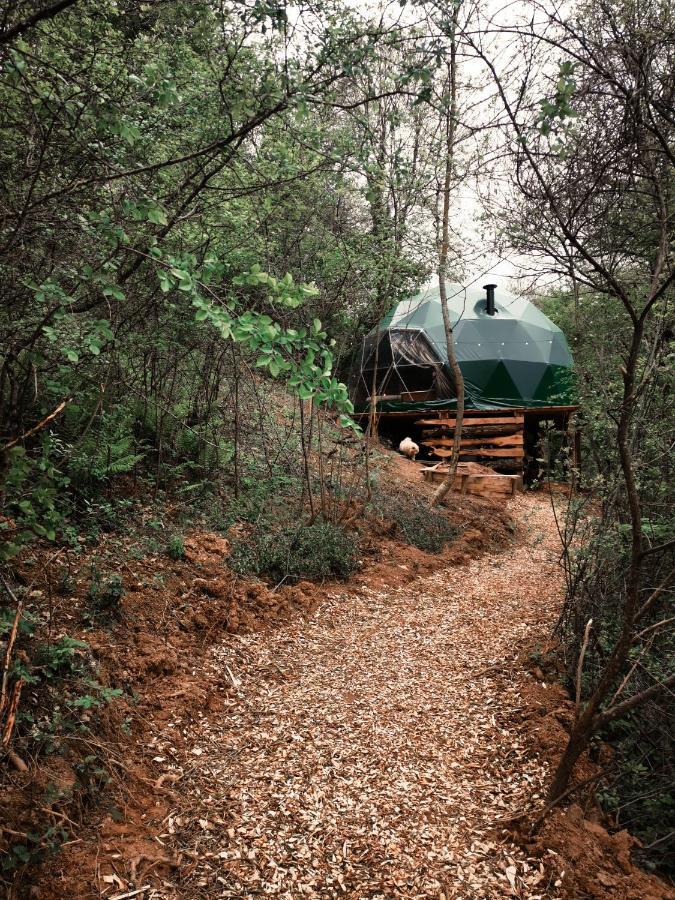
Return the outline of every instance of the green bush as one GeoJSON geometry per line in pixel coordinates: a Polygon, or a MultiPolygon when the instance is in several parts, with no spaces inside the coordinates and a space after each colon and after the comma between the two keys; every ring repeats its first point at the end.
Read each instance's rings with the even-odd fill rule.
{"type": "Polygon", "coordinates": [[[121,614],[121,600],[125,593],[122,579],[119,575],[115,574],[103,580],[99,572],[95,569],[92,574],[92,580],[87,594],[90,610],[94,617],[98,619],[107,620],[118,618],[121,614]]]}
{"type": "Polygon", "coordinates": [[[278,581],[287,579],[296,580],[304,579],[317,581],[329,578],[347,579],[358,567],[358,542],[356,537],[340,526],[324,522],[297,528],[284,528],[275,532],[257,532],[251,537],[236,541],[233,545],[229,561],[231,567],[241,574],[254,574],[278,581]]]}
{"type": "Polygon", "coordinates": [[[172,559],[177,561],[185,558],[185,551],[184,542],[181,535],[174,535],[169,538],[166,550],[167,555],[172,559]]]}
{"type": "Polygon", "coordinates": [[[42,672],[43,678],[48,679],[69,677],[81,674],[86,665],[83,652],[89,648],[86,643],[65,635],[52,642],[38,644],[32,661],[42,672]]]}
{"type": "Polygon", "coordinates": [[[239,499],[231,499],[220,516],[220,521],[213,524],[225,531],[235,522],[249,522],[261,526],[264,519],[274,518],[275,507],[284,509],[292,498],[300,496],[302,489],[302,480],[278,467],[270,474],[258,464],[252,466],[253,474],[247,475],[241,478],[239,499]]]}
{"type": "Polygon", "coordinates": [[[410,544],[426,552],[439,553],[445,545],[454,539],[460,531],[449,522],[446,514],[441,511],[430,508],[427,502],[420,498],[400,493],[394,495],[378,493],[366,510],[390,521],[395,525],[398,536],[410,544]]]}

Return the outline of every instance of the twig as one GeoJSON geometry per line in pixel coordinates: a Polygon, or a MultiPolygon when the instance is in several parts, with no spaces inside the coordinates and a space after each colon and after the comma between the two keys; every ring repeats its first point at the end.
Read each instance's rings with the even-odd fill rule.
{"type": "Polygon", "coordinates": [[[28,834],[24,832],[17,831],[6,827],[7,826],[0,825],[0,832],[14,836],[23,838],[28,840],[28,834]]]}
{"type": "Polygon", "coordinates": [[[675,831],[672,831],[665,835],[664,835],[648,845],[644,847],[645,850],[649,850],[661,843],[670,839],[675,835],[675,831]]]}
{"type": "Polygon", "coordinates": [[[620,684],[610,701],[609,705],[611,706],[621,694],[638,666],[642,657],[651,647],[653,641],[650,639],[642,648],[638,656],[620,684]]]}
{"type": "Polygon", "coordinates": [[[24,683],[24,679],[20,679],[15,682],[11,699],[9,704],[6,721],[1,742],[4,747],[8,746],[10,741],[16,718],[16,714],[22,689],[24,683]]]}
{"type": "Polygon", "coordinates": [[[148,884],[136,890],[112,896],[109,900],[127,900],[127,898],[131,898],[136,896],[150,889],[152,885],[148,884]]]}
{"type": "Polygon", "coordinates": [[[663,691],[668,691],[671,687],[675,686],[675,672],[662,682],[653,685],[649,688],[631,697],[618,705],[606,709],[595,717],[594,722],[594,728],[598,729],[603,727],[611,721],[621,716],[633,708],[656,696],[663,691]]]}
{"type": "Polygon", "coordinates": [[[48,815],[56,817],[63,821],[67,822],[75,828],[78,828],[78,825],[66,815],[66,814],[48,807],[39,807],[40,811],[48,815]]]}
{"type": "Polygon", "coordinates": [[[648,633],[656,630],[674,621],[675,621],[675,617],[668,617],[670,618],[663,619],[647,627],[641,631],[635,636],[635,641],[641,638],[648,633]]]}
{"type": "Polygon", "coordinates": [[[235,676],[227,663],[225,667],[232,682],[233,686],[237,689],[239,689],[241,684],[240,680],[235,676]]]}
{"type": "Polygon", "coordinates": [[[675,577],[675,569],[672,569],[663,581],[655,589],[649,597],[638,610],[635,616],[636,621],[646,614],[646,613],[656,601],[664,592],[675,577]]]}
{"type": "Polygon", "coordinates": [[[589,641],[591,627],[594,619],[590,618],[585,627],[583,642],[577,666],[576,681],[575,714],[575,718],[579,716],[581,697],[582,679],[583,667],[585,656],[589,641]]]}

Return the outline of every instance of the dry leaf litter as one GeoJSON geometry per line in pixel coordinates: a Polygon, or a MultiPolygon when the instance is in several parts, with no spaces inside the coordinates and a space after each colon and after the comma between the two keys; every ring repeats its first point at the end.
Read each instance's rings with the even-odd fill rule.
{"type": "Polygon", "coordinates": [[[487,554],[465,565],[446,569],[395,589],[373,590],[367,584],[333,591],[309,620],[299,620],[279,630],[229,637],[213,651],[210,665],[225,681],[221,714],[195,712],[192,720],[171,721],[154,740],[151,749],[158,767],[173,784],[177,796],[159,842],[192,862],[184,868],[178,897],[525,898],[561,897],[561,863],[553,854],[545,866],[514,845],[500,822],[542,795],[549,768],[529,744],[521,719],[524,674],[519,654],[549,633],[559,607],[562,584],[557,562],[558,539],[550,503],[541,496],[519,495],[508,506],[518,525],[514,544],[496,555],[487,554]]]}

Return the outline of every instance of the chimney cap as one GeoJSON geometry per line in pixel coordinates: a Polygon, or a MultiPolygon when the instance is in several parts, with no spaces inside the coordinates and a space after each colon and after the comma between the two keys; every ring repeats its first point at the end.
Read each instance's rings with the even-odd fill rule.
{"type": "Polygon", "coordinates": [[[495,284],[486,284],[482,286],[484,288],[482,289],[495,288],[499,285],[495,284]]]}

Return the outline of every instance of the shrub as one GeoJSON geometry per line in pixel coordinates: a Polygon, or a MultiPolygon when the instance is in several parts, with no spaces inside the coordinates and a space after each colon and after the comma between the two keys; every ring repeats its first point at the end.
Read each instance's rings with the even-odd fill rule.
{"type": "Polygon", "coordinates": [[[185,556],[185,549],[183,539],[181,535],[174,535],[169,538],[166,550],[168,556],[174,560],[182,560],[185,556]]]}
{"type": "Polygon", "coordinates": [[[118,618],[121,613],[121,600],[125,592],[122,579],[117,573],[102,581],[99,571],[93,570],[92,579],[87,595],[91,612],[96,618],[107,620],[118,618]]]}
{"type": "Polygon", "coordinates": [[[367,509],[371,512],[391,521],[396,527],[397,534],[408,543],[426,552],[439,553],[445,545],[455,538],[460,531],[449,522],[446,514],[439,510],[432,509],[424,499],[401,493],[394,495],[379,493],[367,509]]]}
{"type": "Polygon", "coordinates": [[[65,635],[50,643],[42,643],[37,645],[33,661],[36,666],[42,670],[42,674],[45,679],[62,678],[81,674],[86,664],[84,658],[83,651],[88,650],[88,645],[84,642],[65,635]]]}
{"type": "Polygon", "coordinates": [[[356,536],[336,524],[322,522],[298,528],[287,527],[275,532],[257,532],[251,537],[237,541],[233,545],[229,561],[231,568],[242,574],[254,574],[278,581],[286,579],[298,580],[305,579],[317,581],[328,578],[347,579],[358,567],[358,542],[356,536]]]}

